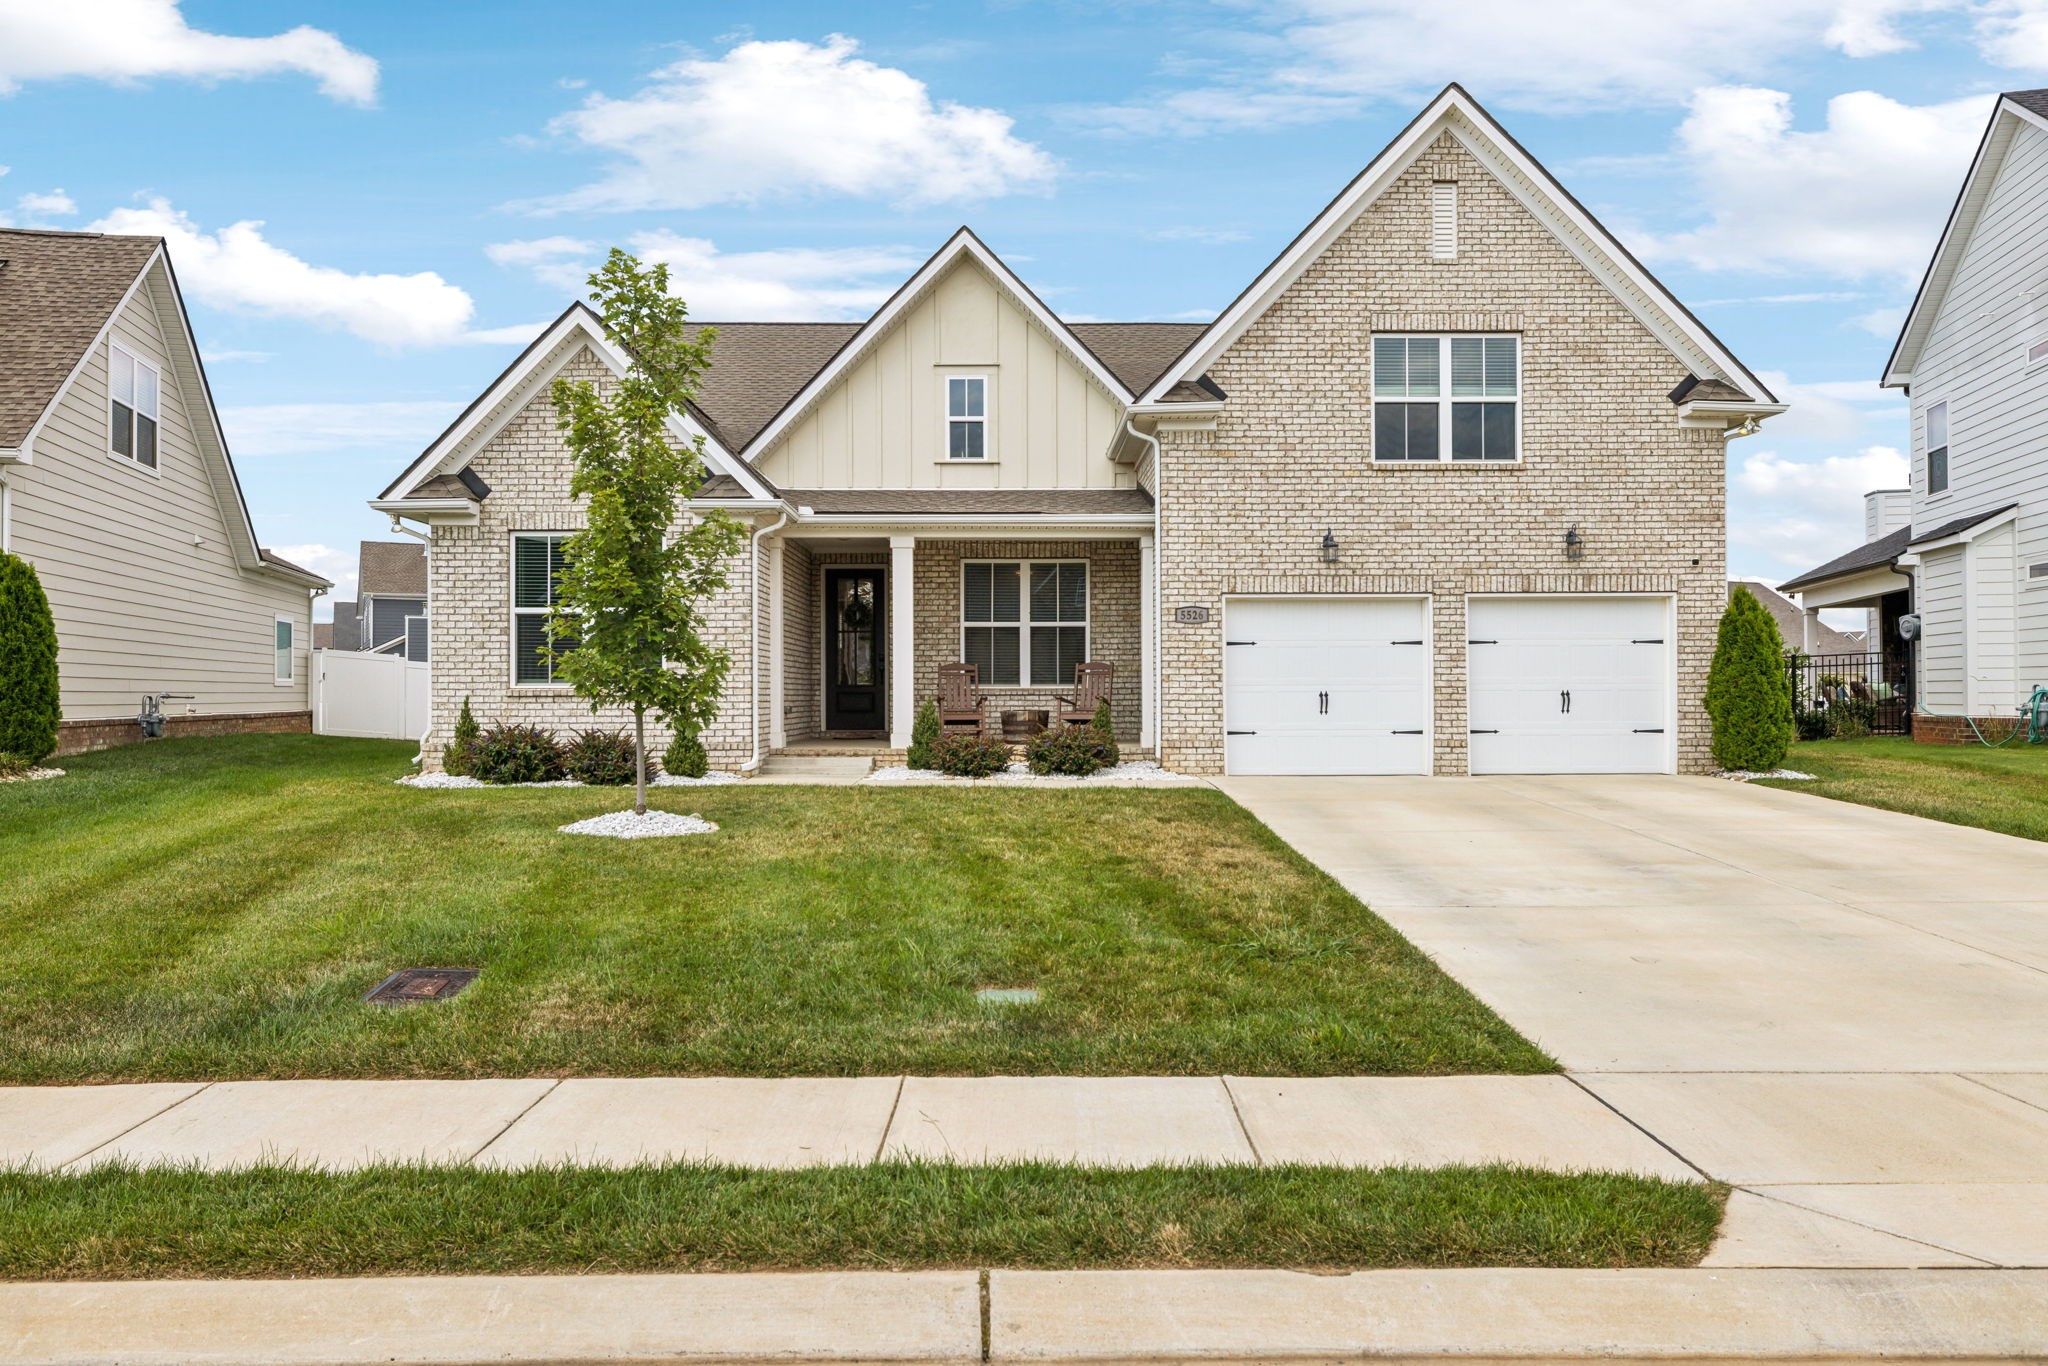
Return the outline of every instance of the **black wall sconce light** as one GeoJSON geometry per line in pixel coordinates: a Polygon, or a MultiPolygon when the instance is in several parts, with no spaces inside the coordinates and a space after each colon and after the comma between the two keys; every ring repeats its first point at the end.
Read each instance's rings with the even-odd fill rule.
{"type": "Polygon", "coordinates": [[[1339,544],[1330,530],[1326,529],[1319,545],[1321,561],[1325,564],[1335,564],[1338,560],[1339,544]]]}
{"type": "Polygon", "coordinates": [[[1580,561],[1584,556],[1584,538],[1574,524],[1564,535],[1564,557],[1570,561],[1580,561]]]}

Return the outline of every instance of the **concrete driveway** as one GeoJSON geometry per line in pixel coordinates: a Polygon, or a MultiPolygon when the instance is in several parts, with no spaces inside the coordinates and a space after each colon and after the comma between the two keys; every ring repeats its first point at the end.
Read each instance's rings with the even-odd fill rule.
{"type": "Polygon", "coordinates": [[[1218,785],[1341,882],[1528,1036],[1559,1058],[1580,1084],[1706,1173],[1739,1187],[1716,1261],[1730,1265],[2048,1265],[2048,845],[1787,792],[1698,778],[1626,777],[1455,779],[1226,779],[1218,785]]]}

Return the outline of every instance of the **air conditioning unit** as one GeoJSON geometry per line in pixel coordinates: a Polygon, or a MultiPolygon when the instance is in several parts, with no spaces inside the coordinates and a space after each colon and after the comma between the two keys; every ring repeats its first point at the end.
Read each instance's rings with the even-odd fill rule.
{"type": "Polygon", "coordinates": [[[1898,628],[1901,638],[1907,641],[1913,641],[1919,639],[1921,635],[1921,617],[1917,614],[1911,614],[1900,617],[1898,621],[1898,628]]]}

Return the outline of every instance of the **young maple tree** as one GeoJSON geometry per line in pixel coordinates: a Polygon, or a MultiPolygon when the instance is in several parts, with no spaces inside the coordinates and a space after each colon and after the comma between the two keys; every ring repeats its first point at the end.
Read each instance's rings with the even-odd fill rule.
{"type": "Polygon", "coordinates": [[[704,603],[727,582],[727,564],[745,537],[740,525],[720,511],[687,518],[681,504],[705,479],[700,437],[681,445],[668,424],[692,397],[709,362],[715,331],[689,327],[685,302],[669,294],[666,265],[647,266],[615,247],[588,283],[606,335],[629,359],[625,375],[603,385],[557,378],[551,389],[560,428],[576,463],[570,494],[587,500],[587,527],[566,540],[546,649],[556,677],[567,682],[597,710],[606,705],[630,707],[634,722],[637,814],[647,812],[647,717],[650,712],[681,735],[694,736],[713,718],[729,667],[729,653],[704,639],[704,603]]]}

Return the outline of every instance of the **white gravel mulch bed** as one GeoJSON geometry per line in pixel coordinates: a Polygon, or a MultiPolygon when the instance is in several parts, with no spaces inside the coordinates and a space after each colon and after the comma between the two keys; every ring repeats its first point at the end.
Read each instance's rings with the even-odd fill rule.
{"type": "Polygon", "coordinates": [[[1784,768],[1770,771],[1722,770],[1717,772],[1715,776],[1737,782],[1745,782],[1757,779],[1796,780],[1814,780],[1816,775],[1784,768]]]}
{"type": "Polygon", "coordinates": [[[863,781],[870,783],[921,785],[925,784],[1047,786],[1124,786],[1198,784],[1201,779],[1168,771],[1155,761],[1143,760],[1121,763],[1085,777],[1033,774],[1023,762],[1012,762],[1005,771],[984,779],[956,777],[929,770],[916,770],[901,766],[879,767],[863,781]]]}
{"type": "MultiPolygon", "coordinates": [[[[578,780],[568,779],[545,782],[510,784],[487,784],[473,777],[448,775],[444,773],[427,773],[402,777],[394,781],[401,785],[432,789],[525,788],[572,788],[590,786],[578,780]]],[[[725,772],[713,772],[700,779],[663,773],[649,779],[649,787],[699,787],[724,785],[745,781],[737,775],[725,772]]]]}
{"type": "Polygon", "coordinates": [[[720,827],[696,814],[687,815],[651,810],[643,815],[630,811],[611,813],[568,824],[558,828],[563,833],[630,839],[695,835],[716,832],[720,827]]]}
{"type": "Polygon", "coordinates": [[[34,767],[17,774],[7,775],[0,775],[0,782],[25,782],[56,778],[65,776],[65,770],[54,768],[34,767]]]}

